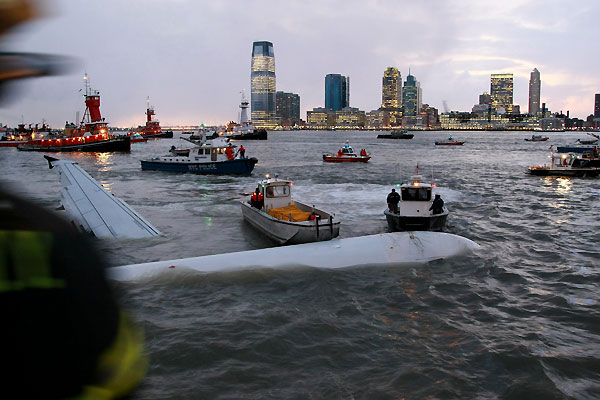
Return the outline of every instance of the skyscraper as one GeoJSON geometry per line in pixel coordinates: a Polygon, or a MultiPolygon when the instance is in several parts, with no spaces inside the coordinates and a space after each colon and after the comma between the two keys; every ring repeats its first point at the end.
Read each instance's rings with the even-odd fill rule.
{"type": "Polygon", "coordinates": [[[402,103],[402,91],[401,93],[402,84],[401,75],[397,68],[389,67],[385,71],[382,80],[382,109],[395,109],[401,107],[402,103]]]}
{"type": "Polygon", "coordinates": [[[512,112],[513,96],[513,74],[491,74],[491,87],[490,94],[493,108],[503,107],[507,114],[512,112]]]}
{"type": "Polygon", "coordinates": [[[382,104],[381,109],[383,112],[383,126],[398,126],[402,124],[402,82],[401,75],[397,68],[392,67],[388,67],[384,72],[382,80],[382,104]]]}
{"type": "Polygon", "coordinates": [[[415,78],[414,76],[409,73],[407,76],[402,92],[403,116],[416,116],[420,112],[421,104],[421,90],[419,82],[415,78]]]}
{"type": "Polygon", "coordinates": [[[595,94],[595,102],[594,115],[594,119],[600,119],[600,94],[595,94]]]}
{"type": "Polygon", "coordinates": [[[265,41],[253,42],[251,73],[251,119],[253,124],[258,128],[272,129],[277,125],[276,110],[276,88],[275,65],[273,46],[271,42],[265,41]]]}
{"type": "Polygon", "coordinates": [[[336,111],[343,109],[341,108],[349,107],[349,77],[346,77],[339,74],[328,74],[325,78],[325,108],[336,111]]]}
{"type": "Polygon", "coordinates": [[[276,91],[276,113],[281,125],[284,126],[293,126],[300,122],[300,98],[298,94],[288,93],[281,91],[276,91]]]}
{"type": "Polygon", "coordinates": [[[535,67],[534,70],[531,72],[529,84],[529,106],[528,113],[535,115],[540,111],[540,100],[541,86],[540,73],[535,67]]]}

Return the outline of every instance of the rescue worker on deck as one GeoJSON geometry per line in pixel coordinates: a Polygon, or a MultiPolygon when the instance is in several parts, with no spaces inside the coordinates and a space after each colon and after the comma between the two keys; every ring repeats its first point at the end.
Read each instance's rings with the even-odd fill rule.
{"type": "Polygon", "coordinates": [[[229,143],[225,150],[225,154],[226,154],[228,160],[233,160],[235,156],[234,157],[233,150],[231,143],[229,143]]]}
{"type": "Polygon", "coordinates": [[[239,149],[239,155],[241,159],[245,158],[245,149],[243,145],[241,145],[239,149]]]}
{"type": "Polygon", "coordinates": [[[262,209],[264,204],[264,197],[262,193],[260,191],[258,187],[257,187],[255,192],[252,194],[250,203],[252,207],[254,207],[258,209],[262,209]]]}
{"type": "Polygon", "coordinates": [[[443,211],[444,202],[441,198],[439,194],[436,194],[433,202],[429,210],[432,210],[432,214],[441,214],[443,211]]]}
{"type": "Polygon", "coordinates": [[[388,194],[387,199],[388,207],[391,213],[397,214],[398,212],[398,204],[400,200],[400,196],[396,191],[395,189],[392,189],[390,193],[388,194]]]}

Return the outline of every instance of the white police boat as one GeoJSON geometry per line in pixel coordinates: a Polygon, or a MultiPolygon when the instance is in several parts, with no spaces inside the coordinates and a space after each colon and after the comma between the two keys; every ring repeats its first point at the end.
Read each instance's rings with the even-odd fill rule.
{"type": "Polygon", "coordinates": [[[441,231],[445,226],[448,215],[448,209],[444,206],[441,213],[434,214],[431,208],[434,200],[433,191],[434,185],[427,183],[423,183],[421,176],[417,174],[411,177],[410,183],[405,183],[400,186],[400,200],[397,213],[390,212],[389,208],[384,211],[388,225],[389,231],[393,232],[402,231],[441,231]]]}
{"type": "Polygon", "coordinates": [[[334,219],[334,214],[326,212],[293,199],[291,193],[293,182],[285,179],[280,179],[276,176],[271,179],[267,174],[267,178],[259,182],[258,189],[263,197],[263,204],[255,204],[245,201],[241,202],[242,213],[245,220],[270,239],[279,244],[297,244],[329,240],[338,236],[340,222],[334,219]]]}
{"type": "Polygon", "coordinates": [[[141,168],[144,170],[153,170],[173,172],[187,172],[199,174],[250,175],[253,169],[258,160],[254,157],[250,158],[244,158],[238,157],[235,153],[236,146],[232,144],[226,138],[220,137],[210,140],[203,139],[196,147],[190,148],[187,156],[184,152],[156,157],[146,160],[141,160],[141,168]]]}

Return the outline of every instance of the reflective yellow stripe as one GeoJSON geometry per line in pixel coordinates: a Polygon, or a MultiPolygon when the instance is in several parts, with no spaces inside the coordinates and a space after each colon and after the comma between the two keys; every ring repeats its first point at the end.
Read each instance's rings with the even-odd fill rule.
{"type": "Polygon", "coordinates": [[[27,288],[49,289],[66,287],[64,280],[53,277],[51,267],[52,245],[52,234],[48,232],[16,231],[0,231],[0,291],[15,291],[27,288]],[[11,264],[13,276],[11,278],[11,264]]]}
{"type": "Polygon", "coordinates": [[[86,387],[83,394],[79,399],[84,400],[100,400],[117,398],[128,394],[138,385],[145,374],[148,366],[148,358],[144,351],[144,339],[142,331],[133,324],[128,315],[121,311],[117,336],[111,346],[101,355],[98,366],[98,375],[101,380],[98,385],[86,387]]]}

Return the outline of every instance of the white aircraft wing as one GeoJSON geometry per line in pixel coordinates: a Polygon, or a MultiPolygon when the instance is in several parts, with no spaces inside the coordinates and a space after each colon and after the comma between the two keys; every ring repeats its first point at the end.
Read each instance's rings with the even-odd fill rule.
{"type": "Polygon", "coordinates": [[[389,266],[403,264],[425,263],[434,260],[452,257],[468,253],[480,249],[478,244],[461,236],[437,232],[395,232],[389,233],[303,244],[197,257],[191,258],[121,266],[108,269],[109,277],[114,280],[127,281],[148,278],[161,274],[167,274],[182,270],[193,270],[201,272],[231,271],[244,269],[302,267],[327,268],[342,268],[362,266],[389,266]]]}
{"type": "Polygon", "coordinates": [[[57,167],[63,189],[61,193],[61,202],[71,221],[76,227],[83,231],[102,238],[110,237],[121,238],[145,238],[160,235],[160,232],[122,200],[108,192],[84,170],[73,161],[59,160],[45,155],[51,169],[57,167]]]}

